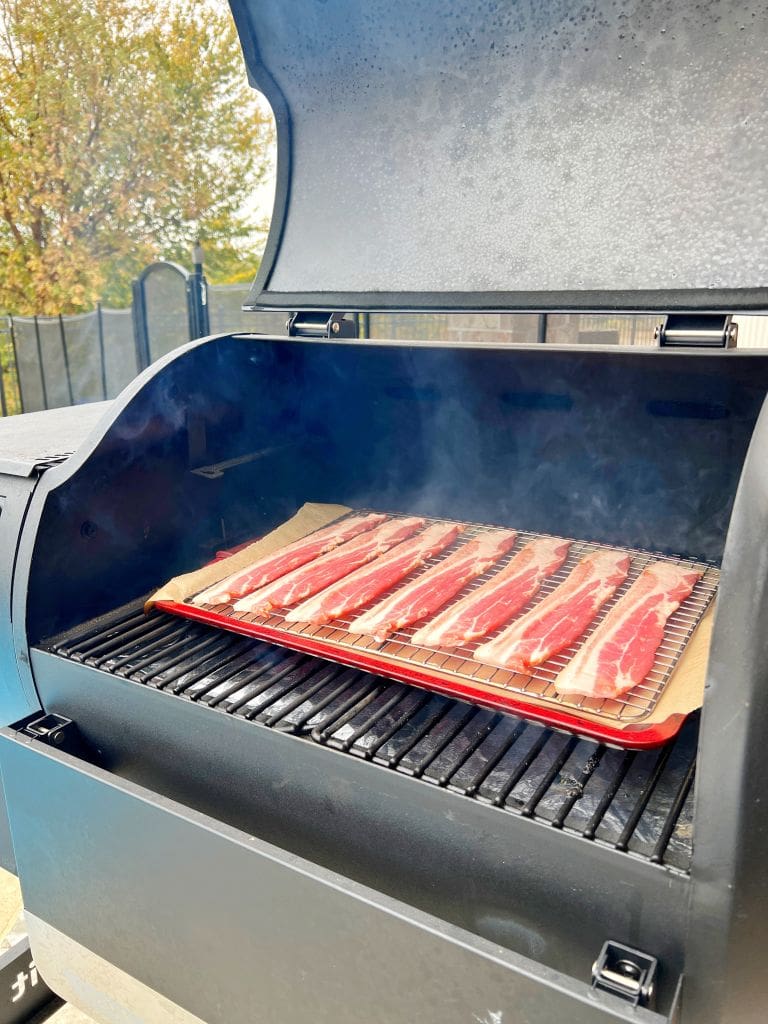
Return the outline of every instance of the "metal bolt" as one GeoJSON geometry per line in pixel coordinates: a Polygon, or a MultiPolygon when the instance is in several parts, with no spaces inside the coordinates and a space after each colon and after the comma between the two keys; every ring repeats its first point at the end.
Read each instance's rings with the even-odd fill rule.
{"type": "Polygon", "coordinates": [[[333,321],[331,325],[331,329],[332,333],[337,334],[340,332],[341,327],[339,321],[333,321]]]}
{"type": "Polygon", "coordinates": [[[625,959],[616,962],[616,971],[628,978],[635,980],[639,980],[641,973],[640,969],[637,964],[625,959]]]}

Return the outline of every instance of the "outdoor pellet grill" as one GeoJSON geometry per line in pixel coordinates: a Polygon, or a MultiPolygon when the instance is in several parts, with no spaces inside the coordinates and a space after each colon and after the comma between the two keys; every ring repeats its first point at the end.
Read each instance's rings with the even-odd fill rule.
{"type": "Polygon", "coordinates": [[[0,753],[8,826],[2,863],[19,871],[35,963],[52,988],[102,1021],[319,1021],[436,1022],[677,1021],[687,1024],[763,1020],[766,923],[768,576],[768,356],[734,348],[729,313],[768,309],[765,256],[768,123],[763,87],[768,19],[764,9],[738,3],[545,5],[282,3],[233,3],[249,71],[276,111],[280,157],[275,218],[251,304],[292,311],[287,339],[235,334],[194,343],[153,365],[112,404],[21,417],[0,423],[3,712],[0,753]],[[717,595],[703,708],[660,744],[640,751],[597,739],[576,726],[459,698],[335,657],[143,607],[158,586],[283,523],[308,501],[509,527],[706,566],[717,595]],[[367,342],[352,339],[342,310],[658,311],[664,323],[656,350],[367,342]]]}

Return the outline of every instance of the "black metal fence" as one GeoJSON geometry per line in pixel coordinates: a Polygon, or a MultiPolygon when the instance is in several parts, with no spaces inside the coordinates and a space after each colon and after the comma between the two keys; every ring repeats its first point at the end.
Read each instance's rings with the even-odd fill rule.
{"type": "Polygon", "coordinates": [[[157,263],[147,268],[133,285],[133,304],[127,309],[109,309],[99,305],[92,312],[74,315],[42,316],[0,316],[0,415],[10,415],[114,398],[145,366],[187,341],[211,333],[246,330],[283,331],[286,317],[273,314],[243,314],[241,307],[248,293],[248,285],[207,286],[199,264],[191,274],[175,264],[157,263]]]}
{"type": "Polygon", "coordinates": [[[3,414],[33,411],[95,401],[116,395],[138,372],[133,332],[132,311],[105,309],[99,306],[93,312],[71,316],[45,317],[7,317],[5,325],[1,324],[0,345],[3,340],[3,414]]]}
{"type": "MultiPolygon", "coordinates": [[[[238,331],[272,334],[285,333],[286,313],[244,313],[242,307],[249,290],[247,285],[206,285],[200,265],[191,274],[174,264],[160,263],[149,266],[134,284],[132,307],[123,310],[98,307],[92,312],[69,316],[0,316],[0,412],[3,416],[113,398],[147,365],[194,337],[238,331]]],[[[419,339],[468,343],[528,344],[537,342],[574,344],[653,345],[653,332],[660,318],[651,316],[625,317],[489,313],[413,314],[365,314],[358,319],[361,337],[419,339]]],[[[768,317],[739,317],[739,346],[768,347],[768,317]]]]}

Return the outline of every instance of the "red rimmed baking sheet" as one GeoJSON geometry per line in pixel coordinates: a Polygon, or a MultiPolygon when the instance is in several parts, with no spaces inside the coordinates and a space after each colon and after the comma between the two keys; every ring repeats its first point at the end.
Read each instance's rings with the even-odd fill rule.
{"type": "MultiPolygon", "coordinates": [[[[593,620],[587,637],[646,566],[656,561],[669,561],[698,569],[703,575],[691,595],[671,617],[653,668],[642,684],[621,700],[558,697],[551,682],[583,640],[526,676],[483,664],[472,659],[472,652],[483,640],[451,652],[444,649],[417,647],[409,642],[418,625],[401,630],[382,643],[347,630],[345,619],[321,626],[287,622],[278,611],[265,617],[233,612],[231,606],[199,607],[187,602],[160,600],[156,606],[167,612],[277,644],[499,710],[515,713],[551,726],[619,746],[638,749],[660,745],[677,733],[687,713],[701,702],[691,691],[691,670],[698,673],[692,687],[703,689],[703,670],[708,644],[698,628],[708,614],[720,574],[710,565],[625,548],[632,560],[629,578],[593,620]],[[687,671],[683,689],[683,670],[687,671]]],[[[587,552],[606,546],[574,540],[564,567],[549,579],[522,613],[552,591],[587,552]]],[[[459,601],[468,591],[486,581],[532,538],[542,535],[520,530],[514,550],[486,574],[469,584],[454,600],[459,601]]],[[[470,525],[454,545],[493,527],[470,525]]],[[[405,586],[437,560],[432,560],[398,586],[405,586]]]]}

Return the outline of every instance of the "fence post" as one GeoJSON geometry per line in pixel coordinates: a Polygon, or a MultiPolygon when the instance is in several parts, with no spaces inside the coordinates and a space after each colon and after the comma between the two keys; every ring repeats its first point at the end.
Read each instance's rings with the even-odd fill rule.
{"type": "Polygon", "coordinates": [[[103,399],[107,399],[107,389],[103,325],[102,304],[98,301],[96,310],[97,314],[97,332],[100,356],[101,382],[103,399]]]}
{"type": "Polygon", "coordinates": [[[74,405],[74,399],[69,361],[63,317],[59,312],[58,317],[61,343],[65,369],[69,401],[70,406],[74,405]]]}
{"type": "Polygon", "coordinates": [[[204,252],[199,239],[192,248],[193,272],[187,281],[188,314],[190,330],[190,340],[208,336],[210,332],[209,310],[207,300],[207,284],[203,268],[204,252]]]}
{"type": "Polygon", "coordinates": [[[537,343],[546,343],[547,337],[548,317],[548,313],[541,313],[538,315],[537,328],[537,343]]]}
{"type": "Polygon", "coordinates": [[[35,313],[34,318],[34,323],[38,360],[44,409],[49,409],[46,381],[42,353],[41,340],[39,326],[38,317],[35,313]]]}
{"type": "Polygon", "coordinates": [[[19,412],[24,413],[24,398],[19,369],[18,354],[16,343],[14,323],[13,316],[9,316],[10,331],[10,335],[13,354],[13,360],[15,372],[16,386],[19,404],[19,412]]]}
{"type": "Polygon", "coordinates": [[[143,370],[150,364],[150,353],[146,306],[144,297],[143,278],[138,278],[132,284],[132,318],[138,373],[143,370]]]}

